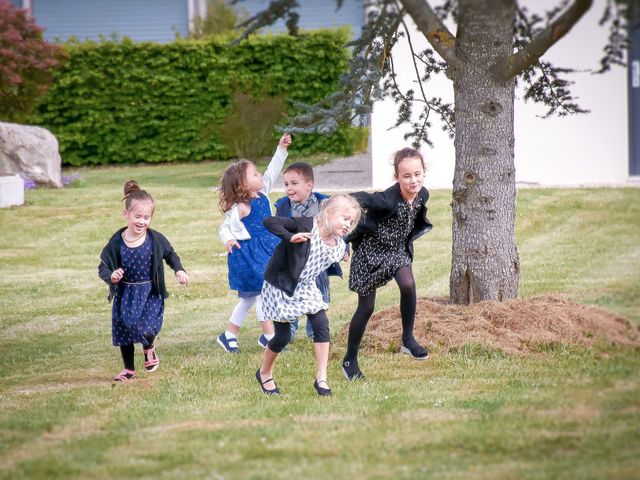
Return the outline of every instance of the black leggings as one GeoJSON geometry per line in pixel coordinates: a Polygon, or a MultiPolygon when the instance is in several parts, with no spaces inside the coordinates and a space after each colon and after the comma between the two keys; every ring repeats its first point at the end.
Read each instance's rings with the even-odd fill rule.
{"type": "MultiPolygon", "coordinates": [[[[416,310],[416,286],[412,271],[411,266],[406,266],[401,268],[395,273],[394,278],[400,290],[400,308],[402,323],[402,340],[405,345],[413,343],[413,333],[416,310]]],[[[357,308],[350,323],[349,330],[347,351],[345,357],[345,361],[356,361],[360,344],[368,322],[374,310],[376,294],[376,290],[374,290],[366,295],[359,295],[357,308]]]]}
{"type": "MultiPolygon", "coordinates": [[[[310,322],[314,333],[313,343],[326,343],[330,341],[329,321],[325,310],[321,310],[314,314],[307,314],[308,321],[310,322]]],[[[268,343],[269,349],[274,352],[279,353],[284,349],[291,339],[291,330],[290,323],[286,322],[280,322],[274,321],[275,336],[268,343]]]]}
{"type": "MultiPolygon", "coordinates": [[[[135,371],[135,366],[134,355],[135,351],[134,344],[129,344],[127,345],[120,346],[121,355],[124,363],[124,368],[130,370],[135,371]]],[[[147,337],[148,346],[147,349],[153,347],[155,338],[155,336],[147,337]]]]}

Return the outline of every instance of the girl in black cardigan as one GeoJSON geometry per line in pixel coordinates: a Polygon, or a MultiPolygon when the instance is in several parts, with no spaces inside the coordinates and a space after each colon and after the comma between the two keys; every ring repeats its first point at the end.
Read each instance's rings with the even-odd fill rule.
{"type": "Polygon", "coordinates": [[[100,278],[110,286],[108,299],[113,301],[112,312],[112,344],[120,347],[124,368],[113,380],[117,382],[127,382],[135,377],[134,351],[134,343],[141,343],[143,347],[145,371],[154,372],[159,367],[159,360],[156,354],[154,341],[161,328],[163,319],[164,301],[168,296],[164,280],[163,259],[175,271],[178,283],[187,284],[189,279],[178,257],[167,239],[160,233],[149,228],[154,209],[154,201],[150,194],[139,188],[138,183],[132,180],[124,184],[125,204],[123,216],[127,222],[127,227],[118,230],[111,238],[101,253],[98,271],[100,278]]]}
{"type": "Polygon", "coordinates": [[[316,277],[334,263],[344,258],[346,247],[343,239],[357,223],[360,216],[360,207],[354,199],[347,195],[337,195],[321,203],[320,210],[315,217],[268,217],[263,221],[266,228],[282,239],[267,265],[261,294],[263,316],[274,322],[275,335],[268,343],[261,366],[256,372],[256,378],[265,394],[273,395],[281,393],[273,380],[272,371],[276,358],[289,342],[291,337],[290,323],[306,314],[313,328],[313,337],[317,366],[314,387],[319,396],[328,396],[332,393],[327,382],[327,369],[330,336],[328,319],[325,312],[328,307],[316,282],[316,277]]]}
{"type": "Polygon", "coordinates": [[[358,305],[350,324],[347,351],[342,364],[343,373],[348,380],[364,378],[358,364],[358,350],[368,322],[374,310],[376,290],[394,278],[400,290],[400,306],[402,321],[402,343],[400,351],[420,360],[427,358],[429,352],[414,339],[413,331],[416,308],[416,289],[412,269],[414,240],[431,229],[431,225],[426,216],[429,193],[423,186],[425,167],[421,153],[411,148],[404,148],[394,154],[394,169],[397,182],[385,191],[376,193],[358,192],[352,194],[358,201],[365,212],[359,224],[347,240],[352,243],[353,253],[348,287],[358,294],[358,305]]]}

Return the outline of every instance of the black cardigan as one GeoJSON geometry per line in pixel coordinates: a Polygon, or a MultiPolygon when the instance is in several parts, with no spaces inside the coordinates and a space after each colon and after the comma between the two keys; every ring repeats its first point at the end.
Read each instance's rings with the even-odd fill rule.
{"type": "MultiPolygon", "coordinates": [[[[176,272],[184,269],[177,254],[165,236],[154,230],[148,229],[146,234],[150,236],[152,243],[152,280],[153,292],[161,294],[162,298],[167,298],[169,295],[166,289],[164,276],[163,259],[176,272]]],[[[109,291],[108,300],[111,301],[116,291],[118,285],[111,282],[111,273],[121,267],[120,247],[124,241],[122,238],[122,233],[126,227],[117,231],[111,238],[103,249],[100,258],[101,261],[98,267],[98,274],[101,279],[110,286],[109,291]]]]}
{"type": "Polygon", "coordinates": [[[309,257],[311,242],[291,243],[290,239],[294,234],[304,232],[312,232],[314,217],[295,217],[289,218],[272,216],[264,219],[263,223],[266,228],[282,240],[276,248],[265,270],[264,279],[273,286],[283,291],[288,295],[292,296],[298,283],[299,278],[309,257]]]}
{"type": "MultiPolygon", "coordinates": [[[[382,192],[369,193],[362,191],[351,194],[360,204],[363,209],[363,214],[360,221],[354,230],[347,236],[346,241],[351,243],[354,251],[359,247],[364,237],[376,230],[382,221],[397,215],[399,204],[406,201],[401,195],[399,183],[395,184],[382,192]]],[[[430,230],[433,226],[427,218],[427,209],[426,204],[429,198],[429,193],[427,189],[422,187],[417,196],[422,202],[412,230],[404,247],[413,259],[413,241],[430,230]]]]}

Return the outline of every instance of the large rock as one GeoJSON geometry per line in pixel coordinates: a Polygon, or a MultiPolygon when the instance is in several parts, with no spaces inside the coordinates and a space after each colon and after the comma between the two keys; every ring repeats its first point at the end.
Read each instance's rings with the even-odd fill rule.
{"type": "Polygon", "coordinates": [[[61,158],[59,152],[58,142],[55,136],[45,128],[0,122],[0,176],[17,174],[26,179],[30,179],[39,184],[61,188],[62,184],[61,173],[61,158]]]}

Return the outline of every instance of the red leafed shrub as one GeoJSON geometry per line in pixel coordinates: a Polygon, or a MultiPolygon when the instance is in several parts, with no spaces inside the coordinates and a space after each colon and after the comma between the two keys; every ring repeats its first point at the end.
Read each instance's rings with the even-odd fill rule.
{"type": "Polygon", "coordinates": [[[66,58],[66,54],[62,47],[49,43],[43,39],[43,31],[27,14],[26,10],[18,9],[10,3],[0,0],[0,120],[18,122],[24,118],[30,113],[39,97],[46,92],[52,81],[52,72],[66,58]]]}

